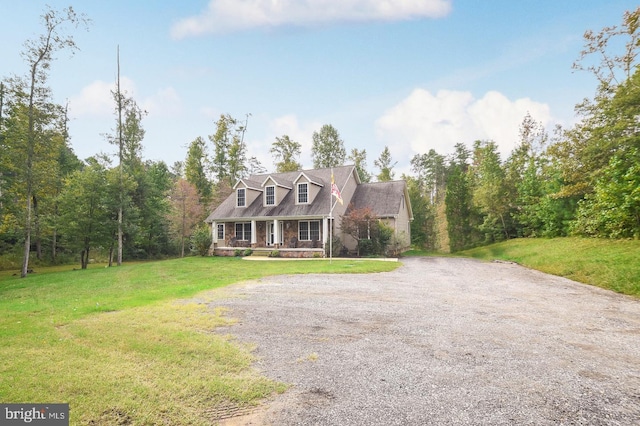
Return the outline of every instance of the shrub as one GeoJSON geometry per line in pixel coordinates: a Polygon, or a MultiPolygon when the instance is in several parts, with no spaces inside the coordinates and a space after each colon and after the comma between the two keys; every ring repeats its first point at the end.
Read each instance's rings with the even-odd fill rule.
{"type": "Polygon", "coordinates": [[[332,239],[331,244],[326,244],[325,247],[325,256],[328,257],[330,256],[330,249],[331,251],[331,255],[335,256],[336,255],[340,255],[342,252],[343,247],[341,241],[339,237],[335,235],[333,235],[332,239]]]}
{"type": "Polygon", "coordinates": [[[270,252],[269,251],[268,257],[278,257],[280,256],[280,252],[278,250],[274,250],[270,252]]]}
{"type": "Polygon", "coordinates": [[[195,230],[190,238],[190,249],[192,253],[202,256],[206,256],[209,252],[212,242],[212,238],[210,230],[207,225],[202,225],[204,226],[200,226],[195,230]]]}
{"type": "Polygon", "coordinates": [[[244,249],[243,255],[246,256],[251,256],[253,252],[252,249],[246,249],[245,251],[244,249]]]}
{"type": "Polygon", "coordinates": [[[374,241],[369,239],[362,239],[358,241],[358,251],[360,256],[367,256],[376,254],[376,246],[374,241]]]}
{"type": "Polygon", "coordinates": [[[234,256],[237,257],[241,257],[243,254],[243,250],[241,249],[238,249],[234,250],[234,256]]]}

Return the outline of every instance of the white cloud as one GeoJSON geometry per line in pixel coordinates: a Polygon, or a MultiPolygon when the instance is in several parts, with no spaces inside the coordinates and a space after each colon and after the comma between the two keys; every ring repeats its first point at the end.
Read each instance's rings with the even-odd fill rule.
{"type": "Polygon", "coordinates": [[[269,147],[276,137],[280,137],[284,135],[288,135],[293,140],[301,144],[301,156],[298,161],[303,165],[303,169],[312,167],[312,161],[311,157],[312,147],[312,136],[315,131],[319,131],[322,125],[319,121],[312,121],[299,123],[297,116],[293,114],[289,114],[277,118],[271,121],[269,125],[269,132],[272,136],[269,147]]]}
{"type": "Polygon", "coordinates": [[[212,33],[221,33],[257,27],[275,27],[283,25],[307,26],[337,22],[390,21],[423,18],[438,18],[447,15],[451,10],[451,0],[210,0],[208,8],[199,15],[183,19],[174,24],[171,30],[172,36],[176,39],[212,33]]]}
{"type": "MultiPolygon", "coordinates": [[[[114,100],[111,92],[116,90],[115,82],[105,82],[101,80],[97,80],[83,88],[79,94],[70,98],[69,102],[70,112],[72,116],[103,116],[113,114],[114,108],[114,100]]],[[[133,93],[134,89],[134,85],[133,81],[125,77],[121,78],[121,91],[129,93],[133,93]]]]}
{"type": "MultiPolygon", "coordinates": [[[[101,117],[113,115],[115,110],[115,103],[112,92],[116,90],[116,82],[105,82],[101,80],[97,80],[83,88],[79,94],[71,98],[69,103],[71,116],[99,116],[101,117]]],[[[180,112],[182,108],[182,102],[177,92],[171,87],[160,89],[153,95],[145,98],[140,99],[136,97],[136,87],[133,81],[126,77],[121,77],[120,82],[120,87],[123,94],[133,97],[141,108],[154,116],[172,116],[180,112]]]]}
{"type": "Polygon", "coordinates": [[[524,98],[513,101],[497,91],[488,92],[478,100],[469,92],[441,90],[434,95],[425,89],[415,89],[408,97],[390,109],[376,121],[377,137],[392,148],[394,156],[409,158],[418,153],[425,153],[432,149],[443,155],[452,153],[455,143],[463,143],[470,147],[475,140],[494,140],[498,145],[504,161],[519,141],[519,126],[527,113],[548,128],[553,122],[548,105],[524,98]]]}
{"type": "Polygon", "coordinates": [[[175,89],[171,87],[167,87],[159,90],[153,95],[145,99],[140,103],[140,107],[144,110],[148,112],[150,116],[172,117],[178,114],[182,111],[182,102],[180,97],[175,89]]]}

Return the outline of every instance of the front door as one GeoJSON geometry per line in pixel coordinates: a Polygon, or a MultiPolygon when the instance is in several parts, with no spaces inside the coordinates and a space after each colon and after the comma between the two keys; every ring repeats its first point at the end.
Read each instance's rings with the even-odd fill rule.
{"type": "MultiPolygon", "coordinates": [[[[274,222],[269,222],[267,228],[267,245],[272,246],[275,244],[275,229],[274,222]]],[[[281,221],[280,220],[279,225],[278,234],[279,244],[282,245],[283,243],[283,222],[281,221]]]]}

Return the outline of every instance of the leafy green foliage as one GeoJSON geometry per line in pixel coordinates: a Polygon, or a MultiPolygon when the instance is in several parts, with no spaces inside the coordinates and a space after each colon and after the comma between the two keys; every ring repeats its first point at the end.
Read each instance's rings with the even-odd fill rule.
{"type": "Polygon", "coordinates": [[[372,177],[367,168],[366,155],[367,157],[366,149],[360,150],[356,148],[353,148],[348,156],[348,160],[354,164],[359,178],[362,183],[366,183],[370,182],[372,177]]]}
{"type": "Polygon", "coordinates": [[[212,237],[210,228],[205,223],[196,228],[190,238],[190,244],[191,252],[197,255],[204,256],[208,255],[211,247],[212,241],[212,237]]]}
{"type": "Polygon", "coordinates": [[[374,165],[381,171],[377,176],[377,180],[380,182],[391,181],[394,177],[393,167],[398,163],[392,160],[392,156],[387,145],[384,149],[378,159],[374,160],[374,165]]]}
{"type": "Polygon", "coordinates": [[[344,146],[344,142],[341,138],[337,130],[330,124],[326,124],[321,127],[320,132],[314,131],[312,138],[312,157],[314,168],[328,168],[343,165],[346,157],[346,151],[344,146]]]}
{"type": "Polygon", "coordinates": [[[206,168],[207,170],[208,159],[205,142],[202,137],[198,137],[190,143],[184,165],[185,171],[185,177],[188,182],[195,186],[202,202],[206,203],[211,199],[213,186],[207,176],[206,168]]]}
{"type": "Polygon", "coordinates": [[[301,144],[293,140],[287,135],[283,135],[282,137],[276,137],[276,139],[273,143],[270,152],[276,160],[275,164],[276,166],[276,172],[282,173],[283,172],[289,172],[301,170],[302,166],[297,159],[301,153],[301,144]]]}

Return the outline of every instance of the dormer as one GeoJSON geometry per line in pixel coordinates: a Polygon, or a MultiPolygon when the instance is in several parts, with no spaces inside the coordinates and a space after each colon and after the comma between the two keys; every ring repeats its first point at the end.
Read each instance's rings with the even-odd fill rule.
{"type": "Polygon", "coordinates": [[[261,186],[263,190],[263,207],[271,207],[279,205],[280,202],[287,194],[292,188],[291,183],[284,182],[272,176],[268,176],[263,182],[261,186]]]}
{"type": "Polygon", "coordinates": [[[234,185],[233,189],[235,190],[235,208],[245,208],[249,206],[261,195],[263,190],[259,183],[254,182],[246,179],[241,179],[234,185]]]}
{"type": "Polygon", "coordinates": [[[312,204],[314,200],[324,185],[320,179],[312,176],[302,171],[294,181],[295,195],[295,204],[300,205],[312,204]]]}

